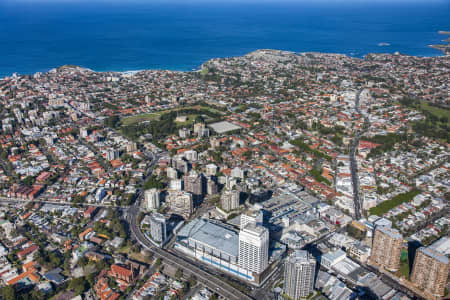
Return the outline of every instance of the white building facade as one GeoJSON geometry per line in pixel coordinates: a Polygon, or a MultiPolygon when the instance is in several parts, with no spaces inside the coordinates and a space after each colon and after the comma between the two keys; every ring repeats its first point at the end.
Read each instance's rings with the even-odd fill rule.
{"type": "Polygon", "coordinates": [[[269,250],[269,231],[261,225],[250,223],[243,228],[241,228],[239,235],[239,264],[242,268],[255,273],[258,274],[262,273],[268,266],[269,250]]]}

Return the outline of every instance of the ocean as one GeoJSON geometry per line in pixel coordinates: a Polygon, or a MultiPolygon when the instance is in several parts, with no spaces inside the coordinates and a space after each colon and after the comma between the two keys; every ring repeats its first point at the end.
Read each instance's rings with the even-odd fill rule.
{"type": "Polygon", "coordinates": [[[438,30],[450,30],[450,1],[427,0],[405,1],[369,1],[361,0],[339,1],[288,0],[259,2],[193,1],[184,2],[166,1],[117,1],[9,0],[0,0],[0,79],[13,73],[28,74],[45,71],[64,64],[78,65],[98,71],[119,71],[149,69],[163,69],[189,71],[197,68],[206,60],[217,57],[239,56],[258,49],[276,49],[300,52],[314,51],[346,54],[355,57],[363,57],[368,53],[393,53],[397,51],[403,54],[423,56],[443,55],[440,51],[428,47],[429,44],[440,43],[445,37],[438,34],[438,30]]]}

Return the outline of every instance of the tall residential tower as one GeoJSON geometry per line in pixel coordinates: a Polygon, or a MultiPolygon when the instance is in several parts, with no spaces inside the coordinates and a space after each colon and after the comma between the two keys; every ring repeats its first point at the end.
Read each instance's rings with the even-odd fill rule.
{"type": "Polygon", "coordinates": [[[160,204],[160,196],[159,191],[155,188],[151,188],[153,189],[146,190],[144,193],[144,203],[145,209],[150,210],[155,210],[159,208],[160,204]]]}
{"type": "Polygon", "coordinates": [[[287,259],[285,263],[284,278],[284,292],[290,297],[295,300],[306,297],[313,291],[313,287],[315,272],[316,261],[307,251],[301,250],[295,250],[287,259]]]}
{"type": "Polygon", "coordinates": [[[394,272],[400,269],[400,257],[403,239],[401,234],[396,230],[388,227],[382,226],[376,227],[372,245],[370,260],[373,263],[386,269],[394,272]]]}
{"type": "Polygon", "coordinates": [[[264,227],[260,225],[249,223],[243,228],[241,228],[239,235],[239,258],[238,258],[240,267],[252,272],[259,274],[263,272],[267,268],[268,264],[269,236],[269,231],[264,227]]]}
{"type": "Polygon", "coordinates": [[[411,276],[411,281],[419,288],[435,296],[443,296],[446,285],[449,272],[449,259],[444,255],[430,247],[422,247],[417,249],[411,276]]]}
{"type": "Polygon", "coordinates": [[[155,213],[150,217],[150,230],[151,236],[153,240],[159,243],[163,243],[166,241],[167,237],[167,233],[166,220],[163,214],[155,213]]]}

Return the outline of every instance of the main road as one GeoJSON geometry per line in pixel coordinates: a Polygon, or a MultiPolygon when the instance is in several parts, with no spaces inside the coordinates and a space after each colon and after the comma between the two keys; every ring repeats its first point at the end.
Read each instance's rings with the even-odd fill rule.
{"type": "MultiPolygon", "coordinates": [[[[164,249],[156,247],[150,241],[142,231],[138,223],[138,217],[140,210],[140,203],[143,197],[144,192],[142,188],[139,191],[134,205],[130,206],[126,212],[126,220],[129,224],[129,228],[133,239],[137,241],[140,245],[152,253],[156,257],[175,267],[186,270],[186,273],[194,274],[199,282],[210,288],[214,292],[230,300],[251,300],[252,298],[213,275],[205,271],[188,261],[164,249]]],[[[152,156],[152,161],[146,173],[146,177],[151,176],[151,171],[159,158],[153,154],[148,154],[145,156],[152,156]]]]}
{"type": "Polygon", "coordinates": [[[127,215],[127,219],[130,225],[130,230],[134,239],[142,245],[146,249],[153,253],[155,257],[162,259],[172,266],[186,270],[187,272],[195,275],[198,281],[206,285],[213,291],[221,295],[227,299],[234,300],[252,300],[250,297],[214,276],[172,253],[160,248],[154,246],[142,232],[138,224],[137,217],[139,213],[139,205],[134,205],[128,209],[127,215]]]}
{"type": "MultiPolygon", "coordinates": [[[[368,118],[364,115],[364,122],[363,129],[357,131],[351,145],[350,152],[350,164],[352,181],[354,198],[354,213],[355,219],[361,219],[361,205],[359,184],[358,167],[357,162],[355,156],[357,148],[358,150],[359,140],[360,136],[364,133],[368,126],[368,118]]],[[[362,115],[359,103],[361,94],[365,89],[361,89],[357,91],[355,99],[355,109],[359,115],[362,115]]]]}
{"type": "Polygon", "coordinates": [[[20,198],[6,197],[4,197],[0,196],[0,203],[12,203],[10,204],[19,203],[31,203],[29,202],[47,204],[60,205],[71,206],[75,205],[86,206],[91,206],[107,208],[125,209],[125,210],[129,208],[129,206],[110,205],[106,204],[92,203],[77,203],[65,201],[60,201],[42,198],[32,199],[32,200],[20,198]]]}

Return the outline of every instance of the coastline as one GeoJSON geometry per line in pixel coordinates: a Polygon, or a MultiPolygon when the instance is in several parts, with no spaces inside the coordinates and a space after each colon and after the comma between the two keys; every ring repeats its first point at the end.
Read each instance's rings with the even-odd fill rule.
{"type": "MultiPolygon", "coordinates": [[[[121,73],[126,74],[137,73],[143,71],[148,71],[152,70],[159,71],[188,72],[195,72],[201,70],[201,65],[206,62],[212,59],[221,59],[229,57],[237,57],[246,55],[249,53],[264,49],[257,49],[238,55],[230,56],[212,57],[204,60],[202,64],[191,68],[179,68],[175,66],[174,67],[160,68],[151,68],[153,67],[138,69],[129,69],[125,68],[116,70],[98,69],[94,67],[85,66],[81,65],[72,65],[83,68],[88,69],[94,72],[105,73],[121,73]]],[[[305,53],[313,53],[334,54],[343,55],[354,58],[361,59],[365,59],[366,56],[370,54],[387,54],[394,55],[394,53],[382,52],[369,52],[363,55],[352,55],[349,53],[327,52],[321,51],[295,51],[279,49],[272,49],[270,50],[283,51],[290,52],[298,54],[305,53]]],[[[50,67],[46,70],[37,70],[33,72],[22,73],[18,72],[14,72],[10,74],[4,74],[0,73],[0,80],[4,80],[5,78],[10,77],[15,73],[19,75],[32,75],[38,73],[46,73],[52,70],[65,66],[71,65],[73,64],[65,64],[63,65],[54,67],[50,67]]],[[[437,51],[436,55],[413,55],[405,54],[399,51],[401,55],[411,56],[423,58],[431,58],[435,57],[446,56],[444,52],[440,49],[432,47],[436,45],[427,45],[427,47],[431,48],[437,51]]]]}

